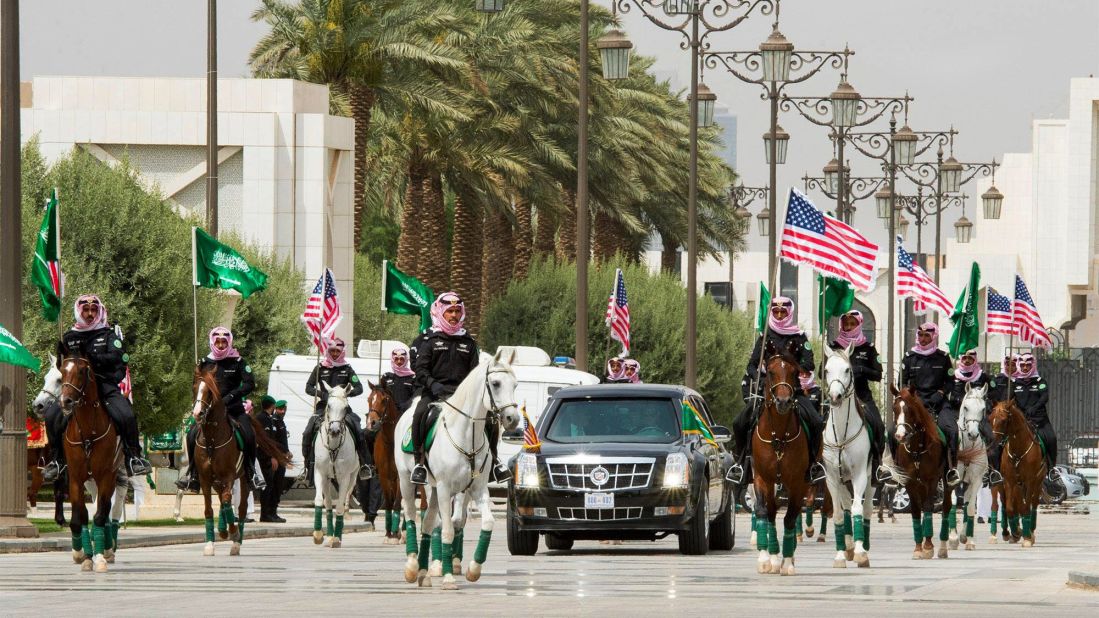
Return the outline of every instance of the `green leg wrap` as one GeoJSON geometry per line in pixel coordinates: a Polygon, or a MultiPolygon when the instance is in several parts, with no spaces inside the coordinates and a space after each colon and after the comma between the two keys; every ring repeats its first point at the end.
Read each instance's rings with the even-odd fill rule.
{"type": "Polygon", "coordinates": [[[452,543],[441,543],[441,550],[442,572],[444,577],[453,574],[453,565],[452,558],[453,560],[452,543]]]}
{"type": "Polygon", "coordinates": [[[990,514],[989,520],[990,526],[990,535],[996,535],[997,531],[998,521],[998,516],[999,514],[997,510],[992,510],[990,514]]]}
{"type": "Polygon", "coordinates": [[[463,545],[464,541],[464,529],[459,529],[455,531],[453,546],[453,555],[460,561],[462,561],[464,557],[463,545]]]}
{"type": "Polygon", "coordinates": [[[421,534],[419,553],[418,556],[419,568],[422,570],[427,569],[430,558],[430,553],[431,535],[426,533],[421,534]]]}
{"type": "Polygon", "coordinates": [[[924,538],[930,538],[934,534],[933,517],[933,513],[929,512],[925,512],[923,515],[922,532],[924,538]]]}
{"type": "Polygon", "coordinates": [[[1027,537],[1031,536],[1031,518],[1028,516],[1024,516],[1021,518],[1022,532],[1023,536],[1027,537]]]}
{"type": "Polygon", "coordinates": [[[915,543],[922,543],[923,539],[922,527],[921,520],[913,513],[912,522],[913,535],[915,543]]]}
{"type": "Polygon", "coordinates": [[[314,531],[319,531],[322,529],[323,507],[315,506],[314,509],[314,518],[313,527],[314,531]]]}
{"type": "Polygon", "coordinates": [[[853,525],[851,512],[845,509],[843,518],[844,524],[844,534],[853,534],[853,525]]]}
{"type": "Polygon", "coordinates": [[[225,519],[228,524],[231,525],[235,522],[235,513],[233,507],[231,503],[227,503],[224,507],[225,513],[225,519]]]}
{"type": "Polygon", "coordinates": [[[853,520],[853,537],[855,541],[863,540],[866,534],[865,527],[865,523],[863,516],[861,515],[854,515],[853,520]]]}
{"type": "Polygon", "coordinates": [[[949,510],[948,517],[949,522],[948,525],[950,529],[957,529],[957,507],[955,506],[949,510]]]}
{"type": "Polygon", "coordinates": [[[814,513],[815,509],[811,507],[805,507],[804,512],[805,518],[805,522],[808,527],[812,527],[814,523],[814,513]]]}
{"type": "Polygon", "coordinates": [[[829,520],[822,512],[821,519],[820,534],[822,535],[826,534],[829,520]]]}
{"type": "Polygon", "coordinates": [[[238,523],[238,532],[236,542],[239,544],[243,544],[244,536],[244,531],[245,523],[242,519],[242,521],[238,523]]]}
{"type": "Polygon", "coordinates": [[[206,542],[214,542],[214,521],[213,517],[205,518],[205,532],[206,542]]]}
{"type": "Polygon", "coordinates": [[[863,541],[864,548],[868,551],[870,550],[870,527],[871,523],[870,520],[865,520],[863,526],[864,526],[863,541]]]}
{"type": "Polygon", "coordinates": [[[474,555],[474,561],[480,564],[484,564],[487,559],[487,555],[492,535],[491,531],[483,530],[480,533],[474,555]]]}
{"type": "Polygon", "coordinates": [[[387,509],[386,512],[386,520],[385,518],[386,526],[385,530],[387,534],[397,532],[399,531],[399,522],[395,522],[394,519],[395,512],[391,509],[387,509]]]}
{"type": "Polygon", "coordinates": [[[1020,518],[1017,514],[1010,517],[1010,530],[1013,536],[1018,536],[1020,528],[1019,523],[1020,518]]]}
{"type": "Polygon", "coordinates": [[[81,536],[78,532],[77,534],[72,534],[71,537],[72,549],[75,551],[82,551],[82,543],[81,536]]]}
{"type": "Polygon", "coordinates": [[[797,535],[803,534],[803,518],[800,512],[795,522],[795,529],[797,535]]]}
{"type": "Polygon", "coordinates": [[[225,506],[224,504],[219,508],[218,519],[218,527],[219,533],[223,533],[227,531],[228,527],[228,522],[225,516],[225,506]]]}
{"type": "Polygon", "coordinates": [[[431,560],[441,560],[442,549],[441,532],[441,527],[435,527],[431,534],[430,551],[431,560]]]}
{"type": "Polygon", "coordinates": [[[1010,520],[1007,514],[1006,505],[1001,504],[1001,516],[1000,520],[1002,529],[1007,530],[1010,524],[1010,520]]]}
{"type": "Polygon", "coordinates": [[[1036,531],[1036,525],[1038,514],[1037,507],[1034,507],[1031,512],[1031,528],[1032,532],[1036,531]]]}
{"type": "Polygon", "coordinates": [[[845,542],[845,529],[844,524],[841,519],[840,523],[836,524],[834,532],[835,540],[835,546],[838,551],[844,551],[846,547],[845,542]]]}
{"type": "MultiPolygon", "coordinates": [[[[94,524],[92,532],[92,542],[94,551],[101,554],[107,547],[107,532],[103,526],[95,525],[94,524]]],[[[1026,527],[1029,528],[1029,523],[1026,527]]]]}
{"type": "MultiPolygon", "coordinates": [[[[417,553],[417,547],[416,543],[417,533],[415,521],[407,521],[405,526],[406,532],[406,555],[414,554],[417,553]]],[[[316,529],[320,529],[319,515],[317,515],[316,529]]]]}
{"type": "Polygon", "coordinates": [[[793,558],[797,544],[796,529],[792,530],[784,528],[782,544],[782,556],[785,558],[793,558]]]}
{"type": "Polygon", "coordinates": [[[949,538],[949,532],[951,529],[955,529],[956,523],[955,521],[955,525],[950,525],[950,517],[948,513],[946,516],[941,517],[939,536],[940,541],[947,541],[949,538]]]}
{"type": "Polygon", "coordinates": [[[328,509],[326,513],[326,533],[328,537],[334,536],[334,514],[332,509],[328,509]]]}
{"type": "Polygon", "coordinates": [[[966,516],[965,523],[966,537],[970,538],[974,535],[975,517],[972,517],[967,514],[966,516]]]}
{"type": "Polygon", "coordinates": [[[89,558],[94,554],[93,549],[91,532],[86,524],[81,530],[81,544],[84,554],[89,558]]]}
{"type": "Polygon", "coordinates": [[[119,520],[111,520],[109,529],[110,533],[110,545],[111,549],[118,550],[118,534],[120,526],[119,520]]]}
{"type": "Polygon", "coordinates": [[[336,517],[335,530],[335,537],[342,539],[342,536],[344,528],[344,515],[340,515],[336,517]]]}
{"type": "Polygon", "coordinates": [[[767,521],[767,545],[768,553],[773,554],[778,554],[780,550],[779,541],[776,524],[767,521]]]}

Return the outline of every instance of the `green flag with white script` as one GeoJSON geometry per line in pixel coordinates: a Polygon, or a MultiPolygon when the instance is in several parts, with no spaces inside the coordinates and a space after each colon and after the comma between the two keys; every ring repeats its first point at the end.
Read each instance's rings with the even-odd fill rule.
{"type": "Polygon", "coordinates": [[[248,263],[237,251],[213,238],[200,228],[193,226],[193,262],[194,286],[199,287],[230,289],[238,291],[243,298],[266,288],[268,275],[248,263]]]}

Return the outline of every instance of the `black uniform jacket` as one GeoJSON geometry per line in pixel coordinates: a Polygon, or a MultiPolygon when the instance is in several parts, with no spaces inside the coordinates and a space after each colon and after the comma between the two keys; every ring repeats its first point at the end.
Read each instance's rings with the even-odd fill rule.
{"type": "Polygon", "coordinates": [[[216,361],[207,357],[202,360],[199,367],[200,371],[206,371],[211,367],[215,367],[215,380],[226,408],[227,413],[234,417],[244,413],[243,399],[254,390],[255,383],[251,368],[244,359],[239,357],[227,358],[216,361]]]}
{"type": "Polygon", "coordinates": [[[940,411],[949,391],[952,387],[952,364],[948,355],[943,350],[937,350],[926,356],[911,351],[907,352],[902,362],[901,381],[900,386],[911,386],[931,412],[936,414],[940,411]]]}
{"type": "Polygon", "coordinates": [[[124,352],[123,345],[112,327],[106,327],[95,330],[85,331],[68,330],[61,338],[68,349],[82,353],[90,362],[100,389],[101,397],[117,389],[120,382],[124,379],[129,356],[124,352]]]}
{"type": "Polygon", "coordinates": [[[476,342],[469,334],[449,335],[436,331],[430,331],[422,336],[416,352],[413,366],[418,392],[428,392],[436,398],[453,394],[458,386],[479,363],[479,352],[476,342]]]}

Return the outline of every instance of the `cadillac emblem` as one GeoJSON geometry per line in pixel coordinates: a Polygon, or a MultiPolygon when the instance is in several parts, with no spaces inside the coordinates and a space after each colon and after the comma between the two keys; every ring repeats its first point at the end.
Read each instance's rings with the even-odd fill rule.
{"type": "Polygon", "coordinates": [[[598,487],[601,487],[607,483],[610,477],[609,471],[601,465],[594,468],[590,473],[589,477],[593,484],[598,487]]]}

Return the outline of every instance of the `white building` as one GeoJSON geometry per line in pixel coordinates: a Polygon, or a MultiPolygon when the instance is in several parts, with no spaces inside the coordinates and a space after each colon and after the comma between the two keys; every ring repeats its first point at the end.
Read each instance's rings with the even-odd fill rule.
{"type": "MultiPolygon", "coordinates": [[[[352,119],[330,115],[328,87],[290,80],[219,79],[218,88],[219,231],[236,233],[249,242],[290,259],[306,275],[302,286],[311,286],[327,264],[334,271],[345,314],[353,313],[353,161],[354,127],[352,119]]],[[[111,166],[127,158],[148,188],[157,190],[183,212],[205,217],[206,81],[200,78],[36,77],[22,92],[22,128],[24,141],[37,135],[43,155],[50,162],[79,147],[111,166]]],[[[344,320],[338,329],[340,337],[351,341],[351,320],[344,320]]]]}

